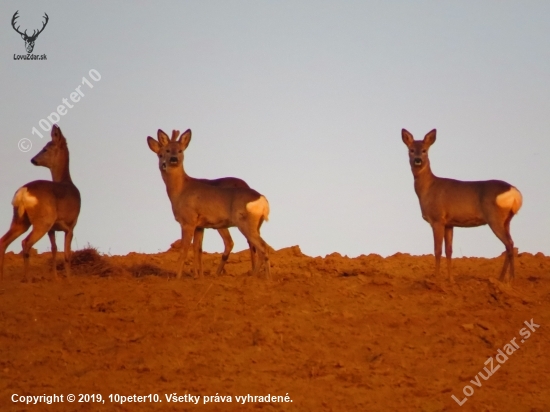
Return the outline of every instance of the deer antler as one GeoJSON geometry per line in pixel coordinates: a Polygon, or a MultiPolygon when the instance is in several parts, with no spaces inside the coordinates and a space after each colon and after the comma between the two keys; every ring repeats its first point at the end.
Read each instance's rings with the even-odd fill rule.
{"type": "Polygon", "coordinates": [[[173,142],[177,140],[179,136],[179,131],[177,130],[173,130],[171,140],[173,142]]]}
{"type": "Polygon", "coordinates": [[[16,32],[23,36],[26,36],[26,30],[25,33],[20,32],[19,29],[20,26],[19,25],[16,29],[15,25],[16,23],[16,19],[20,16],[18,16],[18,12],[17,10],[12,19],[12,26],[16,32]]]}
{"type": "Polygon", "coordinates": [[[19,16],[18,17],[18,12],[17,10],[12,19],[12,26],[16,32],[25,37],[26,39],[33,40],[43,31],[47,24],[49,20],[49,16],[45,12],[44,15],[45,20],[43,23],[43,27],[39,30],[34,30],[32,35],[28,37],[27,31],[26,29],[24,33],[18,30],[20,26],[15,27],[16,21],[16,20],[19,16]]]}
{"type": "Polygon", "coordinates": [[[31,38],[35,38],[43,31],[47,24],[49,20],[49,18],[47,14],[45,12],[44,15],[45,21],[43,22],[43,26],[37,33],[35,29],[33,32],[33,36],[32,34],[31,38]]]}

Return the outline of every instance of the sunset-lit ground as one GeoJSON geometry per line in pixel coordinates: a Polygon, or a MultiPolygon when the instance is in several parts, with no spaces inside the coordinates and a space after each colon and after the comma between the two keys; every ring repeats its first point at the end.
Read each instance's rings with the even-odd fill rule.
{"type": "MultiPolygon", "coordinates": [[[[391,1],[277,0],[128,2],[110,0],[49,2],[9,0],[0,2],[0,94],[3,98],[0,161],[0,237],[6,233],[14,216],[13,195],[28,182],[53,178],[49,170],[29,162],[49,143],[54,122],[62,129],[70,151],[70,174],[81,195],[81,207],[72,242],[74,276],[67,279],[58,253],[59,280],[51,279],[48,235],[35,243],[28,282],[23,282],[22,236],[10,244],[0,285],[0,412],[135,411],[416,411],[550,412],[550,173],[548,128],[550,108],[550,1],[391,1]],[[237,177],[270,200],[269,222],[262,225],[262,238],[276,250],[271,255],[272,282],[250,275],[249,252],[231,254],[224,275],[215,276],[220,254],[205,254],[205,278],[194,280],[188,263],[183,279],[174,279],[178,252],[165,250],[181,235],[159,166],[159,158],[148,147],[147,136],[158,138],[158,130],[192,130],[192,140],[184,153],[185,173],[196,178],[237,177]],[[423,218],[401,129],[405,128],[418,140],[436,128],[438,141],[429,149],[430,166],[436,176],[467,181],[498,179],[514,185],[523,195],[523,206],[511,223],[511,235],[517,248],[516,279],[511,286],[498,282],[505,247],[488,226],[455,230],[453,243],[456,285],[450,284],[445,273],[434,276],[433,231],[423,218]],[[93,394],[86,402],[24,405],[19,396],[93,394]],[[110,403],[109,397],[158,395],[159,403],[110,403]],[[26,60],[24,34],[41,29],[32,53],[48,59],[26,60]],[[269,395],[289,401],[238,403],[236,397],[269,395]],[[198,405],[167,402],[167,396],[201,396],[198,405]],[[204,396],[217,396],[233,402],[204,404],[204,396]],[[499,350],[510,351],[504,364],[494,363],[499,350]]],[[[209,230],[202,245],[206,252],[222,251],[221,237],[209,230]]],[[[248,246],[236,228],[232,230],[236,251],[248,246]]],[[[56,245],[64,247],[61,232],[56,245]]]]}
{"type": "Polygon", "coordinates": [[[74,267],[75,274],[69,281],[60,270],[60,279],[52,282],[49,270],[50,254],[32,256],[30,282],[22,283],[22,257],[11,253],[6,256],[6,276],[0,287],[0,398],[6,411],[103,411],[261,410],[326,411],[387,411],[394,410],[429,411],[550,411],[550,361],[550,312],[547,307],[550,296],[550,257],[520,253],[517,259],[517,278],[511,289],[496,281],[503,259],[465,258],[455,259],[456,285],[451,286],[444,277],[433,277],[433,256],[413,256],[399,253],[386,259],[374,254],[351,259],[335,253],[324,258],[304,256],[296,246],[271,253],[273,282],[248,275],[250,264],[248,251],[232,254],[226,266],[227,273],[219,277],[213,276],[220,254],[205,254],[205,278],[196,281],[187,275],[180,281],[173,279],[178,252],[97,257],[74,267]],[[100,394],[108,402],[100,407],[91,403],[28,406],[8,401],[13,394],[34,395],[51,394],[100,394]],[[469,383],[503,347],[515,337],[520,348],[486,381],[480,380],[481,388],[469,383]],[[232,396],[232,403],[187,404],[166,402],[165,394],[232,396]],[[122,406],[109,403],[108,394],[133,395],[158,394],[163,403],[126,403],[122,406]],[[293,403],[237,403],[235,396],[288,395],[293,403]],[[520,344],[520,331],[531,318],[540,327],[520,344]],[[466,384],[475,391],[461,408],[450,396],[463,401],[466,384]]]}

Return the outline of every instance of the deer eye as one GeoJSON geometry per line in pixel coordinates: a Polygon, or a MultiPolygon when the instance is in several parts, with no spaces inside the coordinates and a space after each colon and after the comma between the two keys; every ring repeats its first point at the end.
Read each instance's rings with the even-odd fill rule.
{"type": "Polygon", "coordinates": [[[410,153],[414,153],[414,149],[410,149],[410,153]]]}
{"type": "Polygon", "coordinates": [[[162,154],[158,154],[158,157],[161,158],[162,158],[162,154]]]}
{"type": "Polygon", "coordinates": [[[183,151],[184,150],[179,150],[179,153],[182,153],[183,151]]]}
{"type": "Polygon", "coordinates": [[[426,152],[425,148],[424,150],[423,148],[422,153],[425,154],[426,152]]]}

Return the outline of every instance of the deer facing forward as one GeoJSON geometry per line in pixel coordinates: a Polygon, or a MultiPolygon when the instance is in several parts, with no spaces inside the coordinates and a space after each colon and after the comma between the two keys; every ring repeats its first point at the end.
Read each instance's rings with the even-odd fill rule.
{"type": "Polygon", "coordinates": [[[70,256],[73,231],[78,219],[81,204],[80,193],[72,181],[69,170],[69,153],[66,140],[58,126],[54,124],[51,134],[52,140],[30,161],[35,165],[49,168],[52,175],[52,181],[39,180],[28,183],[17,190],[12,202],[13,208],[13,219],[9,230],[0,240],[0,280],[3,276],[3,262],[6,249],[15,239],[28,230],[32,224],[32,231],[22,242],[24,265],[24,280],[28,277],[29,253],[33,245],[47,233],[51,242],[52,258],[52,270],[54,278],[57,278],[56,259],[57,247],[55,239],[55,231],[65,231],[64,257],[65,273],[70,277],[70,256]]]}
{"type": "MultiPolygon", "coordinates": [[[[270,271],[268,253],[268,244],[261,238],[259,230],[264,220],[268,220],[269,212],[269,204],[266,198],[251,188],[232,188],[212,185],[212,181],[206,181],[202,179],[195,179],[187,175],[184,169],[184,152],[191,140],[191,130],[187,130],[178,137],[174,132],[171,140],[160,128],[156,140],[149,136],[147,140],[150,149],[157,154],[159,161],[159,168],[167,190],[175,219],[179,222],[182,230],[181,252],[178,264],[177,279],[181,278],[184,264],[192,238],[196,239],[193,243],[195,252],[194,263],[194,277],[202,276],[198,269],[200,256],[200,243],[197,239],[202,239],[203,228],[225,229],[236,226],[245,237],[258,255],[258,265],[253,265],[255,274],[263,267],[266,279],[270,279],[270,271]]],[[[223,259],[221,264],[226,263],[223,259]]]]}
{"type": "MultiPolygon", "coordinates": [[[[249,188],[249,186],[244,180],[233,177],[222,177],[224,178],[212,179],[196,179],[199,181],[216,187],[237,188],[249,188]]],[[[216,229],[224,242],[224,250],[220,262],[216,271],[216,275],[220,275],[223,271],[225,264],[234,245],[229,229],[225,228],[216,229]]],[[[193,238],[193,246],[195,255],[198,254],[198,273],[199,277],[203,277],[202,254],[202,245],[204,234],[204,228],[196,228],[193,238]]],[[[249,243],[249,247],[252,267],[252,272],[254,272],[255,268],[256,255],[254,246],[249,243]]],[[[166,145],[170,142],[166,135],[160,134],[158,136],[159,141],[166,145]]],[[[176,140],[180,134],[178,130],[172,130],[172,140],[176,140]]]]}
{"type": "Polygon", "coordinates": [[[415,191],[419,199],[422,216],[432,227],[434,240],[434,250],[436,265],[435,274],[439,275],[443,239],[445,239],[445,249],[449,279],[453,282],[451,266],[453,231],[453,227],[475,227],[488,224],[497,237],[504,243],[506,250],[504,265],[499,280],[504,280],[509,267],[509,275],[507,282],[514,278],[514,245],[510,232],[510,223],[512,218],[518,212],[522,205],[522,195],[514,186],[499,180],[477,181],[462,181],[437,177],[432,173],[428,156],[429,147],[436,141],[436,129],[432,130],[421,140],[414,140],[413,135],[403,128],[402,133],[402,139],[409,150],[409,160],[414,179],[415,191]]]}

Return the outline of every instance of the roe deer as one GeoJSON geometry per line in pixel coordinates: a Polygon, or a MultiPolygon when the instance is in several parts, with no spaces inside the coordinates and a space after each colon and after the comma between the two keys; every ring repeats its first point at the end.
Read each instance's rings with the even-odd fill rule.
{"type": "MultiPolygon", "coordinates": [[[[218,267],[216,271],[216,275],[220,275],[222,273],[224,266],[228,259],[229,255],[233,248],[234,244],[228,228],[217,229],[217,230],[221,237],[224,244],[224,251],[218,267]]],[[[223,177],[225,178],[213,179],[196,179],[202,182],[215,186],[231,188],[249,188],[249,186],[244,180],[233,177],[223,177]]],[[[202,257],[202,244],[204,233],[204,228],[197,228],[193,237],[193,245],[195,252],[199,254],[199,262],[198,260],[199,273],[201,277],[203,276],[202,257]]],[[[249,243],[249,248],[251,257],[252,269],[253,273],[255,269],[255,250],[253,245],[249,243]]],[[[179,137],[179,131],[173,129],[172,136],[173,141],[179,137]]],[[[163,144],[167,145],[170,141],[160,134],[159,141],[163,140],[163,144]]]]}
{"type": "MultiPolygon", "coordinates": [[[[165,184],[175,218],[179,223],[182,229],[181,252],[178,264],[177,279],[181,278],[184,264],[191,241],[194,237],[194,277],[202,276],[202,264],[199,271],[201,253],[200,249],[204,228],[225,229],[236,226],[243,234],[251,246],[251,255],[257,253],[260,260],[259,265],[255,265],[253,257],[253,274],[263,266],[266,278],[270,280],[270,271],[268,253],[268,244],[261,238],[259,230],[264,220],[268,221],[269,211],[269,205],[267,199],[256,191],[249,188],[231,188],[213,185],[211,181],[204,179],[196,179],[187,175],[183,167],[184,157],[183,152],[189,145],[191,138],[191,130],[187,130],[178,137],[179,132],[174,131],[171,140],[160,128],[157,135],[158,141],[149,136],[147,140],[150,149],[159,156],[159,168],[165,184]]],[[[221,268],[227,259],[222,259],[221,268]]]]}
{"type": "Polygon", "coordinates": [[[510,221],[522,206],[522,196],[518,189],[507,183],[499,180],[477,181],[462,181],[437,177],[432,173],[428,156],[428,149],[436,141],[436,129],[432,130],[421,140],[414,140],[413,136],[406,130],[402,128],[402,140],[409,149],[409,160],[414,179],[415,191],[419,199],[422,216],[432,227],[434,240],[434,250],[436,265],[435,274],[439,274],[442,243],[444,238],[448,273],[450,281],[454,282],[451,267],[453,227],[475,227],[488,224],[496,236],[504,243],[506,250],[505,260],[500,277],[500,281],[504,280],[509,266],[509,275],[507,282],[514,278],[514,244],[510,234],[510,221]]]}
{"type": "Polygon", "coordinates": [[[51,242],[53,278],[57,278],[56,259],[57,247],[55,239],[55,231],[65,231],[64,262],[66,274],[70,277],[70,263],[71,243],[73,236],[73,231],[78,219],[81,204],[80,193],[72,181],[69,170],[69,153],[66,140],[58,126],[53,125],[51,135],[52,140],[30,161],[35,165],[49,168],[52,176],[52,181],[39,180],[30,182],[18,189],[12,201],[13,209],[13,218],[10,228],[0,240],[0,280],[3,276],[3,262],[6,249],[15,239],[28,230],[32,224],[32,231],[22,242],[24,262],[24,280],[28,277],[29,253],[33,245],[47,233],[51,242]]]}

